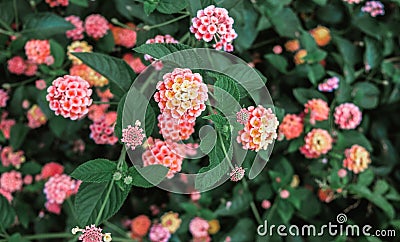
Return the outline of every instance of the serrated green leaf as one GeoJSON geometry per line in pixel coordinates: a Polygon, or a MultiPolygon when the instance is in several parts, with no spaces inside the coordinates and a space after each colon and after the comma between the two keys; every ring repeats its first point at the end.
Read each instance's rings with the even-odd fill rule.
{"type": "Polygon", "coordinates": [[[129,89],[133,81],[136,77],[136,75],[126,62],[120,59],[110,56],[104,54],[96,53],[86,53],[82,52],[78,53],[76,52],[72,54],[77,57],[84,63],[105,77],[110,81],[110,89],[113,94],[122,97],[129,89]]]}
{"type": "Polygon", "coordinates": [[[385,180],[381,179],[377,180],[375,184],[373,189],[373,193],[376,194],[382,195],[386,193],[388,190],[390,186],[385,180]]]}
{"type": "Polygon", "coordinates": [[[144,3],[144,13],[145,11],[146,15],[150,15],[157,7],[159,3],[159,1],[157,0],[145,0],[144,3]]]}
{"type": "Polygon", "coordinates": [[[91,160],[84,163],[79,166],[71,173],[71,177],[80,180],[84,182],[94,182],[98,183],[105,182],[112,180],[114,174],[117,169],[117,165],[113,162],[106,159],[94,159],[96,160],[91,160]]]}
{"type": "Polygon", "coordinates": [[[169,54],[179,51],[187,49],[191,49],[191,47],[186,45],[180,44],[170,44],[156,43],[154,44],[145,44],[135,48],[134,49],[137,53],[147,54],[153,57],[154,58],[159,59],[169,54]]]}
{"type": "Polygon", "coordinates": [[[102,206],[103,202],[105,202],[105,206],[102,214],[100,218],[100,223],[105,220],[111,217],[120,209],[128,195],[129,189],[123,191],[113,182],[109,198],[105,200],[107,194],[110,187],[110,183],[89,183],[83,182],[80,186],[77,194],[75,200],[75,205],[76,211],[78,218],[79,224],[83,227],[89,224],[95,224],[97,217],[102,206]]]}
{"type": "Polygon", "coordinates": [[[283,8],[279,11],[275,11],[268,17],[269,19],[272,23],[277,33],[281,36],[292,38],[295,38],[297,33],[298,32],[302,29],[301,24],[297,16],[293,11],[291,8],[284,7],[286,8],[283,8]]]}
{"type": "Polygon", "coordinates": [[[369,151],[371,152],[372,150],[372,146],[369,140],[361,133],[357,131],[353,130],[347,130],[349,131],[344,131],[338,132],[337,136],[336,146],[335,148],[339,150],[343,150],[351,147],[352,145],[357,144],[364,147],[365,148],[369,151]]]}
{"type": "Polygon", "coordinates": [[[168,168],[164,166],[160,165],[151,165],[141,168],[137,167],[133,167],[129,168],[129,173],[132,177],[133,178],[132,185],[140,187],[148,188],[151,187],[158,185],[166,176],[168,172],[168,168]]]}
{"type": "Polygon", "coordinates": [[[381,62],[382,58],[382,47],[379,43],[379,42],[371,38],[367,37],[365,37],[364,40],[366,46],[366,50],[364,56],[364,63],[368,65],[372,69],[378,67],[381,62]]]}
{"type": "Polygon", "coordinates": [[[218,114],[210,114],[212,115],[204,116],[203,119],[214,121],[213,122],[218,131],[222,131],[224,126],[227,124],[228,124],[228,120],[224,117],[218,114]]]}
{"type": "Polygon", "coordinates": [[[185,0],[160,0],[159,4],[158,4],[156,9],[160,12],[166,14],[172,14],[177,13],[181,11],[185,8],[186,8],[188,4],[187,3],[185,0]]]}
{"type": "Polygon", "coordinates": [[[118,136],[119,142],[122,138],[122,121],[123,111],[127,94],[125,94],[121,99],[118,104],[117,111],[117,118],[116,123],[114,129],[114,134],[117,138],[118,136]]]}
{"type": "Polygon", "coordinates": [[[63,18],[55,14],[48,12],[43,12],[39,13],[31,14],[24,18],[24,22],[23,31],[20,33],[24,36],[31,38],[42,38],[44,39],[57,34],[64,34],[66,31],[74,28],[74,26],[63,18]]]}
{"type": "Polygon", "coordinates": [[[15,212],[13,208],[8,201],[4,196],[0,194],[0,212],[1,210],[0,217],[0,226],[1,228],[6,229],[15,221],[15,212]]]}
{"type": "Polygon", "coordinates": [[[367,187],[373,182],[374,178],[374,174],[372,170],[368,169],[367,170],[358,175],[357,185],[361,187],[361,186],[366,187],[367,187]]]}

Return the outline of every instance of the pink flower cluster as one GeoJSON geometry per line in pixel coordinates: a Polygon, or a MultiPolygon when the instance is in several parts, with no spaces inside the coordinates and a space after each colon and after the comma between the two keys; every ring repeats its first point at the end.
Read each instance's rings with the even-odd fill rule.
{"type": "Polygon", "coordinates": [[[214,48],[218,50],[225,49],[223,51],[232,52],[234,48],[231,42],[238,36],[233,28],[234,19],[228,16],[228,11],[224,8],[215,7],[214,5],[211,5],[202,10],[197,11],[197,16],[192,19],[192,26],[190,27],[190,31],[195,34],[196,39],[200,40],[204,40],[206,42],[215,41],[214,48]]]}
{"type": "Polygon", "coordinates": [[[98,120],[93,122],[94,123],[90,125],[91,134],[90,132],[90,138],[92,138],[96,144],[105,144],[114,145],[117,141],[118,143],[118,139],[119,138],[114,135],[114,126],[117,118],[117,114],[115,111],[111,111],[106,113],[98,120]]]}
{"type": "Polygon", "coordinates": [[[300,146],[300,151],[305,157],[309,159],[316,158],[320,157],[323,154],[325,154],[332,149],[332,144],[333,140],[329,133],[325,130],[321,129],[312,129],[306,136],[304,139],[305,143],[301,148],[300,146]]]}
{"type": "Polygon", "coordinates": [[[79,186],[79,182],[72,180],[68,175],[64,174],[61,175],[57,174],[49,178],[44,187],[44,192],[47,200],[45,206],[48,211],[57,214],[61,213],[61,206],[66,199],[77,192],[79,186]]]}
{"type": "Polygon", "coordinates": [[[149,237],[150,241],[155,242],[168,242],[171,235],[168,229],[164,227],[160,224],[155,224],[150,228],[149,237]]]}
{"type": "Polygon", "coordinates": [[[32,129],[34,129],[46,124],[47,120],[47,119],[45,115],[42,111],[39,106],[35,104],[28,110],[27,114],[28,122],[28,126],[32,129]]]}
{"type": "Polygon", "coordinates": [[[187,121],[188,120],[180,119],[175,119],[169,116],[165,116],[161,113],[158,117],[158,126],[160,129],[160,134],[162,134],[164,139],[167,140],[177,141],[189,139],[190,135],[194,133],[194,128],[195,124],[193,121],[192,123],[187,121]]]}
{"type": "Polygon", "coordinates": [[[329,108],[327,102],[321,99],[311,99],[304,105],[305,109],[304,108],[304,113],[307,114],[309,113],[310,117],[309,116],[310,122],[311,124],[315,124],[316,121],[323,121],[328,119],[329,113],[329,108]]]}
{"type": "Polygon", "coordinates": [[[51,54],[50,44],[49,40],[29,40],[25,45],[25,53],[29,61],[30,61],[35,64],[44,64],[49,65],[53,64],[54,60],[54,58],[51,54]]]}
{"type": "Polygon", "coordinates": [[[105,36],[107,32],[109,29],[109,24],[107,20],[102,16],[98,14],[93,14],[88,16],[85,20],[84,27],[87,34],[89,36],[95,39],[99,39],[105,36]]]}
{"type": "Polygon", "coordinates": [[[299,137],[303,131],[304,127],[303,118],[298,115],[292,114],[288,114],[283,118],[282,122],[279,127],[279,134],[284,136],[287,140],[290,140],[299,137]]]}
{"type": "Polygon", "coordinates": [[[61,164],[54,162],[49,162],[43,166],[41,172],[39,176],[40,179],[47,179],[51,177],[56,175],[60,175],[64,172],[64,168],[61,164]]]}
{"type": "Polygon", "coordinates": [[[334,115],[336,125],[337,124],[342,129],[354,129],[361,123],[362,119],[362,113],[359,108],[355,105],[351,103],[345,103],[336,107],[334,115]]]}
{"type": "Polygon", "coordinates": [[[48,87],[46,99],[49,103],[50,109],[54,111],[56,115],[61,115],[66,118],[70,118],[72,120],[76,120],[81,118],[85,116],[88,112],[88,108],[92,103],[91,94],[92,96],[92,91],[88,82],[77,76],[64,75],[64,77],[60,77],[53,81],[52,86],[48,87]]]}
{"type": "Polygon", "coordinates": [[[125,143],[127,147],[133,149],[131,150],[135,150],[135,148],[143,143],[143,139],[145,138],[145,134],[143,133],[143,129],[139,127],[141,125],[139,121],[136,121],[135,125],[134,126],[128,125],[128,127],[122,130],[122,137],[121,142],[125,143]]]}
{"type": "Polygon", "coordinates": [[[379,15],[383,15],[385,14],[384,5],[379,1],[369,1],[360,9],[364,12],[368,13],[373,17],[375,17],[379,15]]]}
{"type": "Polygon", "coordinates": [[[50,5],[49,6],[53,8],[53,7],[60,6],[64,6],[64,7],[68,6],[69,2],[69,0],[45,0],[46,3],[50,5]]]}
{"type": "Polygon", "coordinates": [[[237,182],[243,179],[243,178],[245,174],[245,170],[241,167],[235,166],[235,168],[231,171],[230,176],[230,180],[236,182],[237,182]]]}
{"type": "Polygon", "coordinates": [[[194,240],[199,240],[200,238],[210,241],[208,230],[210,226],[207,220],[204,219],[199,217],[194,217],[190,222],[189,226],[189,230],[194,238],[194,240]]]}
{"type": "Polygon", "coordinates": [[[128,53],[127,53],[122,57],[129,66],[133,69],[135,73],[139,74],[140,73],[146,69],[146,66],[145,66],[140,58],[141,57],[136,57],[132,55],[134,54],[128,53]]]}
{"type": "Polygon", "coordinates": [[[354,145],[350,148],[345,150],[345,154],[346,158],[343,161],[343,166],[357,174],[364,171],[364,170],[368,168],[368,166],[371,162],[370,155],[368,151],[363,147],[359,145],[354,145]]]}
{"type": "Polygon", "coordinates": [[[3,148],[2,147],[0,156],[2,164],[5,167],[7,167],[11,165],[18,169],[25,160],[24,152],[22,151],[18,151],[14,152],[12,147],[11,146],[7,146],[3,148]]]}
{"type": "Polygon", "coordinates": [[[9,72],[17,75],[21,75],[23,74],[27,76],[32,76],[36,74],[37,69],[37,65],[35,64],[31,61],[27,61],[22,58],[23,57],[18,56],[14,56],[14,57],[8,60],[7,65],[9,72]]]}
{"type": "Polygon", "coordinates": [[[266,150],[269,144],[272,144],[273,140],[277,138],[277,130],[279,123],[276,116],[269,107],[268,110],[260,105],[256,107],[251,106],[246,109],[249,111],[249,115],[248,120],[244,125],[244,129],[239,131],[239,135],[237,137],[237,142],[242,144],[244,149],[248,149],[256,151],[262,150],[266,150]]]}
{"type": "Polygon", "coordinates": [[[348,3],[349,4],[358,4],[364,0],[343,0],[343,1],[348,3]]]}
{"type": "Polygon", "coordinates": [[[318,90],[322,92],[331,92],[335,90],[339,87],[339,78],[337,77],[331,77],[324,82],[319,84],[318,86],[318,90]]]}
{"type": "Polygon", "coordinates": [[[83,21],[77,16],[72,15],[67,17],[64,19],[74,25],[75,28],[70,30],[66,31],[66,35],[68,39],[69,38],[73,40],[80,40],[84,38],[83,31],[84,33],[83,21]]]}
{"type": "Polygon", "coordinates": [[[135,25],[132,23],[128,23],[125,25],[129,27],[130,28],[115,27],[117,26],[110,25],[111,30],[114,38],[115,44],[118,45],[128,48],[132,48],[136,44],[137,34],[135,30],[134,32],[135,25]]]}
{"type": "Polygon", "coordinates": [[[6,172],[2,173],[0,179],[0,188],[11,193],[21,190],[23,185],[23,181],[21,173],[13,170],[14,171],[6,172]]]}
{"type": "Polygon", "coordinates": [[[81,234],[78,239],[83,242],[111,242],[112,238],[110,233],[102,233],[102,229],[97,227],[93,224],[90,226],[86,226],[83,230],[78,227],[73,228],[71,232],[74,235],[79,232],[81,232],[81,234]]]}
{"type": "Polygon", "coordinates": [[[181,119],[191,123],[195,122],[196,118],[204,111],[206,107],[205,102],[208,98],[208,93],[207,95],[208,88],[203,82],[202,76],[198,73],[194,73],[189,69],[185,69],[175,68],[172,73],[166,73],[163,77],[163,81],[158,82],[156,87],[158,91],[154,96],[156,102],[157,102],[162,114],[168,117],[171,117],[175,119],[181,119]]]}
{"type": "Polygon", "coordinates": [[[142,155],[143,165],[146,166],[158,164],[163,165],[169,169],[167,174],[167,178],[173,178],[174,174],[181,171],[181,167],[183,159],[183,155],[185,154],[184,145],[178,144],[171,141],[163,141],[149,137],[146,142],[146,146],[147,146],[146,150],[142,155]]]}
{"type": "MultiPolygon", "coordinates": [[[[15,125],[15,123],[16,123],[14,119],[7,119],[8,114],[7,112],[3,112],[1,116],[0,123],[0,129],[2,132],[5,138],[8,139],[10,138],[10,135],[11,127],[15,125]]],[[[0,91],[1,93],[1,88],[0,91]]]]}
{"type": "Polygon", "coordinates": [[[9,96],[7,92],[5,90],[1,89],[0,90],[0,107],[5,107],[7,106],[7,102],[9,98],[9,96]]]}

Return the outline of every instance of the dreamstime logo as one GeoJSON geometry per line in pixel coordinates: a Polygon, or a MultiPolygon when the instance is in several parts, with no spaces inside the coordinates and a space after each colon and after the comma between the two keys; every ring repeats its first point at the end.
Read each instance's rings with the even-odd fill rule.
{"type": "MultiPolygon", "coordinates": [[[[236,56],[223,52],[204,48],[184,50],[172,53],[161,58],[158,62],[150,66],[136,78],[127,95],[123,110],[122,123],[123,128],[134,124],[136,120],[140,120],[148,136],[157,125],[152,125],[157,118],[154,114],[149,116],[148,107],[156,107],[151,110],[157,110],[157,105],[153,97],[156,90],[157,83],[162,80],[164,75],[171,72],[176,68],[187,68],[197,73],[213,73],[222,74],[231,78],[239,84],[241,93],[245,93],[252,101],[254,106],[261,105],[266,108],[270,108],[274,111],[273,102],[264,82],[256,70],[248,66],[246,62],[236,56]],[[162,67],[160,71],[160,62],[162,67]]],[[[209,88],[208,103],[214,110],[218,110],[229,121],[225,126],[231,131],[230,140],[226,140],[230,147],[225,147],[230,157],[225,159],[219,164],[205,172],[197,174],[178,172],[171,179],[165,178],[159,184],[159,174],[152,172],[144,172],[140,169],[143,165],[142,156],[145,148],[139,147],[134,150],[128,149],[128,154],[133,164],[138,168],[138,172],[151,183],[170,192],[188,194],[194,191],[203,192],[214,188],[222,184],[229,179],[230,166],[229,162],[241,167],[248,151],[243,149],[236,139],[239,130],[244,128],[236,122],[236,113],[242,108],[239,102],[228,92],[210,83],[206,83],[209,88]],[[217,90],[219,99],[214,94],[217,90]]],[[[190,162],[208,155],[216,144],[218,133],[208,122],[199,117],[197,120],[202,124],[195,136],[200,139],[199,147],[189,156],[182,152],[194,148],[180,142],[186,149],[176,149],[169,147],[176,154],[187,159],[183,162],[190,162]]],[[[254,159],[252,167],[247,172],[250,179],[254,179],[264,168],[272,151],[274,143],[268,145],[268,149],[259,151],[254,159]]]]}
{"type": "Polygon", "coordinates": [[[371,225],[366,225],[363,226],[346,224],[348,218],[345,214],[341,213],[337,215],[336,220],[338,224],[330,222],[321,226],[318,228],[314,225],[304,225],[300,226],[296,225],[292,225],[288,226],[284,225],[269,225],[267,220],[264,221],[264,224],[259,225],[257,229],[258,235],[263,236],[273,236],[275,232],[280,236],[307,236],[305,237],[314,236],[322,236],[326,235],[335,236],[349,236],[356,237],[360,236],[395,237],[397,232],[394,230],[373,230],[371,225]]]}

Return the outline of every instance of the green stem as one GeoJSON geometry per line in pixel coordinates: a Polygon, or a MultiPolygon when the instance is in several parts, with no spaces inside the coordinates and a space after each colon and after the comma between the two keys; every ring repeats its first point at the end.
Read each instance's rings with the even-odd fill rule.
{"type": "Polygon", "coordinates": [[[29,240],[46,239],[54,239],[69,238],[74,236],[70,233],[43,233],[45,234],[41,234],[29,235],[23,236],[23,238],[29,240]]]}
{"type": "MultiPolygon", "coordinates": [[[[220,141],[221,146],[226,159],[228,159],[229,166],[230,166],[232,170],[234,169],[233,165],[226,150],[225,145],[223,141],[221,133],[218,130],[217,132],[218,136],[219,136],[218,138],[220,141]]],[[[252,200],[250,203],[250,206],[253,214],[259,224],[263,224],[262,223],[261,217],[257,209],[253,199],[252,200]]],[[[243,186],[246,191],[246,192],[250,193],[249,187],[247,182],[244,177],[244,179],[242,179],[242,182],[243,186]]],[[[210,109],[212,113],[212,109],[210,105],[207,105],[208,108],[210,113],[210,109]]]]}
{"type": "Polygon", "coordinates": [[[0,24],[7,30],[11,32],[15,31],[5,22],[1,19],[0,20],[0,24]]]}
{"type": "MultiPolygon", "coordinates": [[[[108,202],[115,180],[113,178],[109,184],[109,187],[104,200],[100,209],[97,217],[95,223],[97,225],[99,225],[101,218],[102,215],[104,211],[107,202],[108,202]]],[[[123,146],[121,152],[120,156],[118,160],[117,169],[120,169],[122,165],[123,162],[125,162],[126,151],[125,146],[123,146]]]]}
{"type": "Polygon", "coordinates": [[[104,104],[117,105],[120,103],[117,102],[107,102],[97,101],[93,101],[93,104],[104,104]]]}
{"type": "Polygon", "coordinates": [[[179,41],[179,43],[183,44],[189,37],[190,36],[190,32],[187,32],[179,41]]]}
{"type": "Polygon", "coordinates": [[[276,198],[267,217],[267,220],[270,221],[278,206],[279,198],[276,198]]]}
{"type": "Polygon", "coordinates": [[[105,221],[104,224],[106,226],[113,230],[122,236],[129,238],[128,237],[126,231],[125,231],[119,227],[115,225],[114,224],[107,221],[105,221]]]}
{"type": "Polygon", "coordinates": [[[14,36],[15,34],[15,33],[11,31],[7,31],[3,29],[0,29],[0,34],[4,34],[10,36],[14,36]]]}
{"type": "Polygon", "coordinates": [[[174,19],[172,19],[168,21],[158,24],[150,26],[147,25],[143,26],[143,29],[147,31],[151,30],[152,29],[161,27],[178,21],[189,16],[189,14],[185,14],[185,15],[180,16],[174,19]]]}
{"type": "Polygon", "coordinates": [[[19,27],[18,12],[16,1],[17,0],[13,0],[13,5],[15,20],[16,28],[18,31],[19,27]]]}
{"type": "Polygon", "coordinates": [[[128,29],[135,31],[136,31],[136,28],[133,28],[129,26],[118,21],[118,19],[114,18],[112,18],[111,21],[112,23],[118,26],[123,28],[128,29]]]}
{"type": "Polygon", "coordinates": [[[95,222],[95,225],[99,225],[99,223],[101,219],[101,217],[104,211],[106,204],[108,201],[114,184],[114,180],[113,178],[109,184],[109,188],[106,194],[106,196],[99,211],[98,215],[95,222]]]}
{"type": "Polygon", "coordinates": [[[273,39],[268,39],[270,40],[266,40],[255,44],[250,48],[248,49],[255,49],[274,42],[277,40],[273,39]]]}
{"type": "Polygon", "coordinates": [[[9,88],[21,86],[27,84],[36,80],[38,79],[36,77],[32,77],[34,78],[31,78],[21,82],[11,83],[5,83],[1,86],[6,89],[8,89],[9,88]]]}

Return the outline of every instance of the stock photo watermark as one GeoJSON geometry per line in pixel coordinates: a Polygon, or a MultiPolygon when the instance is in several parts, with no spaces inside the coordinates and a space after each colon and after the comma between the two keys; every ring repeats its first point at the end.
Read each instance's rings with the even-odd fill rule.
{"type": "Polygon", "coordinates": [[[365,225],[361,226],[357,225],[346,224],[347,220],[347,216],[342,213],[337,215],[336,222],[330,222],[326,224],[320,226],[310,225],[293,225],[287,226],[282,224],[278,225],[273,224],[269,225],[267,220],[264,220],[264,224],[260,224],[257,229],[258,235],[263,236],[272,236],[276,234],[282,237],[289,236],[302,236],[311,237],[328,235],[333,236],[342,236],[357,237],[361,236],[388,237],[396,237],[396,230],[392,229],[388,229],[384,230],[375,229],[370,225],[365,225]]]}

